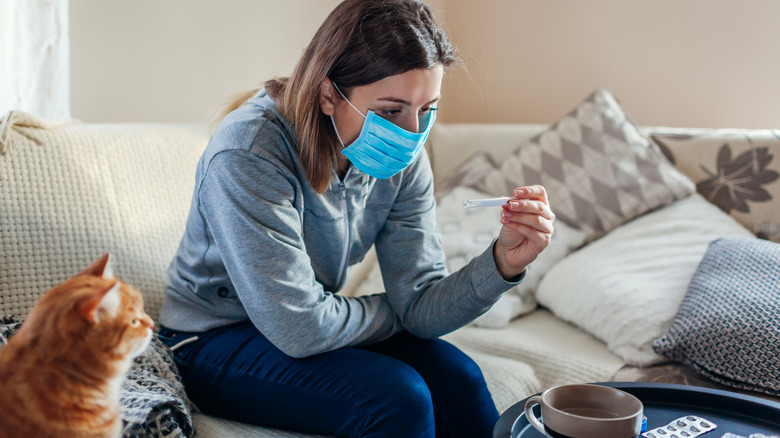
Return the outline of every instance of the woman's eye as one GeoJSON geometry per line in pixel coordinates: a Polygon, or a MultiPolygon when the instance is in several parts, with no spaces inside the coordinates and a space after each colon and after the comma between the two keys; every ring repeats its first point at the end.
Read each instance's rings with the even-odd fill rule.
{"type": "Polygon", "coordinates": [[[381,113],[382,117],[392,117],[400,113],[400,110],[382,110],[381,113]]]}
{"type": "Polygon", "coordinates": [[[433,109],[433,107],[424,107],[419,110],[419,112],[422,116],[423,115],[430,113],[433,109]]]}

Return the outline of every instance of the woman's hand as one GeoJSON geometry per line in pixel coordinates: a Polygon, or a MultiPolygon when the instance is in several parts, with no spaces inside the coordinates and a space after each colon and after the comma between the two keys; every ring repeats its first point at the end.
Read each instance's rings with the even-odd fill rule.
{"type": "Polygon", "coordinates": [[[499,271],[504,278],[509,280],[521,274],[526,268],[550,243],[554,229],[553,224],[555,216],[550,208],[545,189],[539,185],[515,188],[514,193],[516,199],[511,199],[507,205],[502,207],[501,218],[502,228],[494,248],[494,255],[499,271]]]}

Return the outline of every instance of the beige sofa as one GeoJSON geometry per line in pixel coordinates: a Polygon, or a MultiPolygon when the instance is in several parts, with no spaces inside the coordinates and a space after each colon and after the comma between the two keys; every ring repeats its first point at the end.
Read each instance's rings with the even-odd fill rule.
{"type": "MultiPolygon", "coordinates": [[[[180,240],[189,206],[196,163],[210,135],[208,126],[175,124],[129,124],[51,123],[23,113],[13,113],[4,118],[0,130],[0,315],[25,315],[42,292],[71,276],[107,250],[113,254],[116,275],[144,291],[148,312],[156,318],[160,307],[167,268],[180,240]]],[[[655,359],[626,352],[625,342],[604,335],[601,328],[557,309],[554,296],[546,306],[533,290],[509,303],[499,301],[513,310],[463,328],[444,337],[473,357],[483,370],[500,412],[526,397],[557,384],[618,380],[665,379],[657,374],[650,376],[647,370],[656,370],[691,384],[712,384],[705,378],[655,359]]],[[[428,145],[437,184],[447,189],[439,193],[440,208],[451,208],[440,216],[445,220],[462,213],[451,205],[462,201],[458,196],[476,193],[475,185],[461,179],[475,152],[487,151],[499,167],[525,141],[549,127],[541,125],[439,124],[434,127],[428,145]]],[[[767,147],[775,157],[771,165],[780,168],[780,142],[775,131],[760,131],[641,128],[673,152],[678,166],[699,182],[725,143],[733,146],[736,155],[746,147],[767,147]]],[[[735,210],[733,218],[712,205],[710,210],[697,203],[693,213],[715,214],[717,224],[698,237],[692,257],[699,257],[714,234],[751,236],[747,226],[774,239],[780,235],[780,202],[776,199],[751,205],[752,212],[776,218],[774,222],[761,219],[751,224],[752,216],[735,210]]],[[[305,435],[246,425],[194,413],[197,437],[300,437],[305,435]]],[[[550,282],[545,274],[569,258],[639,220],[700,195],[689,195],[657,207],[585,243],[581,235],[577,245],[558,248],[558,256],[536,272],[539,288],[550,282]]],[[[381,274],[372,253],[353,269],[344,294],[360,294],[381,288],[381,274]]],[[[469,229],[443,230],[445,247],[467,253],[470,249],[465,240],[481,246],[483,237],[469,235],[469,229]]],[[[688,281],[696,266],[687,261],[684,269],[674,275],[688,281]]],[[[678,291],[666,299],[667,307],[676,307],[682,297],[678,291]]],[[[660,317],[659,332],[668,327],[675,312],[660,317]]],[[[763,184],[775,197],[780,196],[777,180],[763,184]]],[[[615,269],[606,273],[589,275],[623,278],[615,269]]],[[[661,263],[655,269],[668,269],[669,265],[661,263]]],[[[558,199],[550,199],[555,211],[558,199]]],[[[641,320],[641,311],[632,317],[641,320]]]]}

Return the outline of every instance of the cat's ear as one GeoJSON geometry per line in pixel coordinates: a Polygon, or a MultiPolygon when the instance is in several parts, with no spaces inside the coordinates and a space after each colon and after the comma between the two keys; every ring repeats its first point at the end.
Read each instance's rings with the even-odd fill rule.
{"type": "Polygon", "coordinates": [[[96,291],[80,303],[78,307],[79,312],[84,319],[91,324],[95,324],[102,319],[116,316],[120,306],[121,301],[120,290],[120,283],[116,282],[111,286],[105,289],[96,291]]]}
{"type": "Polygon", "coordinates": [[[87,275],[101,277],[105,279],[112,279],[114,278],[112,266],[110,257],[110,253],[105,253],[101,258],[94,262],[79,275],[87,275]]]}

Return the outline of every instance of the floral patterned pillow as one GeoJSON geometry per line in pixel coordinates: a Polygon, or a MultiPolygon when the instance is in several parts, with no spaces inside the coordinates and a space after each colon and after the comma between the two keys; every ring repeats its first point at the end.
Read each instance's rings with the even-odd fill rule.
{"type": "Polygon", "coordinates": [[[697,192],[729,214],[759,237],[780,243],[780,130],[696,129],[678,129],[659,128],[649,134],[671,162],[695,181],[697,192]]]}

